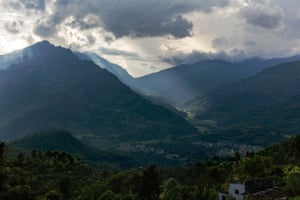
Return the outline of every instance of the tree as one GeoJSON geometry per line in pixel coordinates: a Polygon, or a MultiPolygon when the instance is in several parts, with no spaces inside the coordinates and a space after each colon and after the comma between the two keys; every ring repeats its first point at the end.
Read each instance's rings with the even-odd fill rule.
{"type": "Polygon", "coordinates": [[[34,199],[34,196],[31,189],[28,185],[15,185],[17,186],[10,187],[3,195],[1,199],[10,200],[30,200],[34,199]]]}
{"type": "Polygon", "coordinates": [[[0,166],[2,164],[4,157],[5,147],[5,143],[4,142],[0,142],[0,166]]]}
{"type": "Polygon", "coordinates": [[[177,186],[177,187],[171,189],[167,191],[166,192],[163,198],[163,200],[182,200],[181,192],[180,187],[181,186],[177,186]]]}
{"type": "Polygon", "coordinates": [[[300,168],[296,166],[297,167],[293,167],[291,170],[287,171],[286,182],[290,192],[295,196],[298,195],[300,195],[300,168]]]}
{"type": "Polygon", "coordinates": [[[171,199],[173,200],[182,198],[177,196],[179,196],[179,189],[178,189],[180,186],[178,182],[175,178],[170,178],[166,180],[165,180],[162,185],[161,187],[162,189],[162,193],[160,197],[162,199],[167,200],[171,199]]]}
{"type": "Polygon", "coordinates": [[[266,169],[270,169],[272,166],[272,158],[263,156],[255,155],[257,156],[251,157],[253,158],[247,157],[246,157],[241,160],[240,161],[237,167],[238,167],[238,171],[241,179],[249,179],[265,177],[267,173],[266,170],[266,169]]]}
{"type": "Polygon", "coordinates": [[[6,179],[6,174],[5,174],[1,165],[3,164],[4,160],[5,144],[6,143],[0,142],[0,192],[1,192],[5,183],[6,179]]]}
{"type": "Polygon", "coordinates": [[[68,175],[67,176],[66,174],[62,176],[58,183],[58,186],[60,191],[63,196],[63,199],[70,199],[73,187],[71,179],[68,175]]]}
{"type": "Polygon", "coordinates": [[[47,192],[45,196],[47,200],[62,200],[63,198],[62,194],[58,191],[56,190],[52,190],[48,192],[47,192]]]}
{"type": "Polygon", "coordinates": [[[115,194],[111,191],[107,191],[103,193],[97,200],[112,200],[116,199],[115,196],[115,194]]]}
{"type": "Polygon", "coordinates": [[[156,170],[156,166],[154,165],[151,166],[143,170],[143,173],[141,179],[141,183],[137,199],[142,200],[157,200],[159,196],[160,192],[160,179],[156,170]]]}

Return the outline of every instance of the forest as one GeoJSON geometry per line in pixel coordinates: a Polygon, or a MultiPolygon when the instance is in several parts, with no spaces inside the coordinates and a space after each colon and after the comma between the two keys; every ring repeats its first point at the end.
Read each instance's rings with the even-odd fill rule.
{"type": "Polygon", "coordinates": [[[198,199],[214,200],[218,198],[218,191],[226,191],[230,182],[238,182],[256,179],[271,178],[275,181],[275,183],[289,199],[299,199],[300,191],[300,135],[286,141],[271,146],[259,152],[250,152],[243,156],[237,153],[233,156],[223,159],[217,157],[207,158],[191,164],[169,168],[159,168],[154,165],[124,170],[118,169],[109,170],[97,167],[86,163],[78,156],[60,151],[45,151],[33,150],[28,153],[19,152],[13,149],[10,144],[0,143],[0,199],[11,200],[83,200],[200,200],[198,199]]]}

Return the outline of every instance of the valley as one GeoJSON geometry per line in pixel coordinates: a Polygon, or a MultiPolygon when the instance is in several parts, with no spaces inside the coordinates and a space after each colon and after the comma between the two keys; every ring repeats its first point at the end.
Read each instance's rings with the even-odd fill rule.
{"type": "Polygon", "coordinates": [[[17,61],[9,67],[0,71],[0,81],[1,139],[9,141],[17,139],[41,130],[62,129],[72,132],[77,138],[85,143],[107,151],[118,151],[134,157],[144,164],[159,163],[163,166],[170,166],[178,164],[192,163],[200,159],[217,155],[223,158],[234,155],[237,151],[243,154],[248,152],[257,151],[275,142],[281,141],[298,133],[299,127],[298,98],[300,94],[298,86],[300,64],[296,61],[291,63],[297,56],[288,58],[265,60],[255,59],[246,61],[242,63],[233,63],[218,61],[200,62],[190,66],[180,66],[151,75],[141,82],[149,84],[154,81],[161,86],[152,85],[153,88],[163,88],[187,99],[181,108],[167,100],[167,96],[173,99],[168,93],[152,93],[149,97],[149,90],[141,87],[140,80],[145,78],[133,78],[119,66],[113,64],[93,54],[74,53],[69,50],[54,46],[48,42],[44,41],[18,52],[17,61]],[[190,81],[188,88],[199,87],[192,97],[178,92],[176,84],[158,82],[168,76],[170,81],[174,81],[172,73],[186,81],[190,81]],[[216,70],[222,68],[228,72],[216,74],[216,70]],[[282,62],[287,62],[286,64],[271,66],[282,62]],[[162,95],[157,98],[151,95],[162,95]],[[93,60],[97,65],[87,60],[93,60]],[[219,81],[213,83],[213,78],[219,81]],[[187,78],[195,75],[193,79],[187,78]],[[204,94],[195,98],[200,93],[204,94]]]}
{"type": "Polygon", "coordinates": [[[0,0],[0,200],[300,200],[300,8],[300,1],[291,0],[86,0],[0,0]]]}
{"type": "MultiPolygon", "coordinates": [[[[150,100],[159,104],[176,109],[192,124],[196,127],[200,134],[185,136],[178,139],[182,142],[186,142],[187,146],[192,146],[195,148],[200,149],[208,155],[218,155],[224,157],[232,155],[236,152],[247,152],[256,151],[274,142],[278,142],[297,134],[299,129],[298,125],[299,117],[298,110],[295,106],[297,105],[299,93],[299,88],[300,64],[296,61],[300,59],[296,56],[285,58],[264,60],[258,58],[241,62],[232,63],[212,60],[208,61],[199,62],[192,65],[185,65],[176,67],[142,77],[138,78],[133,78],[119,66],[113,65],[108,62],[104,63],[97,62],[100,58],[95,55],[89,57],[101,67],[109,70],[114,69],[113,73],[124,83],[150,100]],[[168,92],[174,92],[181,100],[168,92]]],[[[135,149],[136,144],[127,145],[127,150],[141,151],[140,147],[135,149]]]]}

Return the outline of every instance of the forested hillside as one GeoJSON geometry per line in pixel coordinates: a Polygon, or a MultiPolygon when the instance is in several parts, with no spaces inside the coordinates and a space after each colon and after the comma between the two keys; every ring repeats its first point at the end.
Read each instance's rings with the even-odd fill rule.
{"type": "Polygon", "coordinates": [[[154,152],[165,150],[155,144],[178,142],[177,137],[182,137],[192,134],[198,134],[197,130],[181,116],[170,110],[151,102],[124,85],[113,75],[89,61],[80,60],[71,50],[52,45],[48,41],[43,41],[22,50],[23,59],[13,62],[6,68],[0,70],[0,139],[6,141],[12,141],[23,137],[34,132],[55,129],[61,129],[69,131],[83,142],[101,149],[110,149],[128,152],[127,146],[141,144],[146,147],[140,153],[148,157],[150,145],[156,145],[154,152]]]}
{"type": "Polygon", "coordinates": [[[249,153],[243,157],[238,154],[225,160],[221,160],[217,157],[201,161],[184,167],[166,168],[159,168],[152,166],[124,171],[116,171],[95,169],[83,163],[79,158],[67,153],[58,151],[41,151],[33,150],[29,156],[22,153],[14,156],[8,152],[12,151],[11,147],[3,143],[0,146],[0,198],[10,200],[54,199],[91,200],[185,200],[197,200],[201,199],[209,200],[213,200],[217,199],[217,192],[226,190],[231,182],[268,178],[272,178],[275,184],[286,197],[292,197],[300,195],[300,135],[284,142],[272,146],[258,153],[249,153]]]}
{"type": "Polygon", "coordinates": [[[4,70],[0,70],[0,139],[10,141],[40,130],[59,129],[64,129],[81,136],[86,141],[94,144],[101,148],[106,145],[110,147],[121,142],[129,142],[167,138],[198,132],[185,119],[165,108],[154,104],[135,93],[122,83],[113,75],[89,61],[80,60],[71,50],[55,46],[46,41],[38,43],[23,50],[25,59],[18,63],[14,63],[4,70]]]}
{"type": "Polygon", "coordinates": [[[47,131],[35,133],[10,143],[11,146],[25,152],[33,150],[52,151],[58,150],[59,151],[63,151],[78,156],[86,162],[98,167],[107,168],[129,168],[138,167],[139,163],[134,159],[128,156],[122,154],[101,150],[94,147],[86,144],[82,142],[76,138],[70,133],[66,131],[62,130],[53,130],[51,131],[47,131]]]}
{"type": "Polygon", "coordinates": [[[228,85],[224,87],[217,92],[204,99],[199,99],[195,101],[203,108],[198,110],[195,115],[195,121],[210,121],[213,126],[209,126],[218,133],[216,137],[222,138],[224,140],[230,140],[239,143],[244,142],[248,144],[265,146],[275,142],[282,141],[284,137],[299,134],[300,126],[300,84],[300,61],[283,64],[271,67],[258,74],[246,79],[228,85]]]}

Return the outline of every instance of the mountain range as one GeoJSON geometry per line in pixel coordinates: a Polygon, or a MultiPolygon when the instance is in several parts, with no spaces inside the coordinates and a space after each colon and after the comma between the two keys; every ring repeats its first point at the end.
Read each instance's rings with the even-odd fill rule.
{"type": "Polygon", "coordinates": [[[295,56],[284,58],[263,59],[259,58],[254,58],[238,62],[232,62],[215,59],[200,61],[193,64],[186,64],[174,67],[137,78],[130,76],[126,70],[119,66],[111,63],[100,57],[94,53],[88,52],[82,55],[85,55],[85,59],[89,59],[91,60],[101,67],[106,69],[119,78],[122,82],[138,92],[149,97],[153,100],[161,103],[164,105],[170,105],[180,110],[192,110],[196,108],[191,107],[191,101],[197,98],[204,97],[210,94],[228,84],[247,78],[260,72],[269,67],[284,63],[300,60],[300,56],[295,56]]]}
{"type": "Polygon", "coordinates": [[[72,132],[81,140],[100,148],[112,148],[123,143],[130,144],[135,142],[152,141],[174,140],[178,137],[197,133],[196,129],[182,117],[163,107],[152,103],[123,84],[113,75],[106,70],[100,68],[92,62],[79,59],[71,50],[55,46],[46,41],[42,41],[21,51],[23,59],[0,71],[0,140],[10,141],[41,130],[62,129],[72,132]]]}
{"type": "Polygon", "coordinates": [[[25,49],[6,55],[0,56],[0,140],[10,141],[21,138],[35,132],[47,130],[66,130],[70,132],[81,142],[109,151],[119,151],[135,157],[142,164],[159,163],[165,166],[191,162],[203,158],[208,155],[227,155],[235,151],[251,151],[281,140],[288,136],[299,133],[300,112],[300,90],[299,86],[300,64],[298,56],[265,60],[256,58],[236,63],[219,60],[208,60],[189,65],[183,65],[138,78],[133,78],[122,68],[104,59],[93,53],[82,53],[55,46],[45,40],[25,49]]]}
{"type": "MultiPolygon", "coordinates": [[[[265,145],[285,139],[284,137],[297,134],[299,129],[299,79],[300,75],[298,63],[300,56],[291,56],[293,57],[266,59],[254,58],[239,62],[231,62],[220,60],[209,60],[201,61],[191,65],[182,65],[141,77],[137,78],[131,77],[125,70],[117,70],[119,66],[115,65],[111,68],[111,73],[113,73],[123,82],[138,92],[143,94],[151,100],[166,106],[172,107],[184,112],[189,120],[196,127],[203,133],[217,133],[215,134],[205,134],[201,136],[202,142],[207,140],[214,143],[222,140],[240,144],[265,145]]],[[[104,66],[110,68],[108,63],[95,62],[100,59],[97,55],[85,54],[91,59],[100,66],[104,66]]]]}

